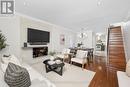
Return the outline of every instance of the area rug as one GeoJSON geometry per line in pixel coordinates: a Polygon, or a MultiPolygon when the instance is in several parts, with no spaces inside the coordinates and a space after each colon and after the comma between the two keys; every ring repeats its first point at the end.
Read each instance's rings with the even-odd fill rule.
{"type": "Polygon", "coordinates": [[[41,63],[37,63],[32,65],[32,67],[40,73],[47,78],[57,86],[55,87],[88,87],[95,74],[96,73],[85,69],[84,70],[80,67],[74,66],[75,65],[71,65],[67,63],[65,63],[65,64],[63,72],[63,75],[61,76],[54,72],[53,71],[46,73],[45,66],[42,62],[41,63]]]}

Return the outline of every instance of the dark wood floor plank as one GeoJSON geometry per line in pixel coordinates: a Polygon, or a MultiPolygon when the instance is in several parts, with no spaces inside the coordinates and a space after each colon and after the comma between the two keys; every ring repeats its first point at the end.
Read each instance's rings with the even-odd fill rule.
{"type": "Polygon", "coordinates": [[[107,64],[106,60],[108,59],[104,57],[101,57],[95,56],[92,63],[89,64],[91,65],[86,65],[85,69],[86,68],[88,70],[90,70],[96,72],[96,73],[89,86],[90,87],[118,87],[118,84],[116,72],[118,69],[114,68],[109,66],[109,64],[107,64]]]}

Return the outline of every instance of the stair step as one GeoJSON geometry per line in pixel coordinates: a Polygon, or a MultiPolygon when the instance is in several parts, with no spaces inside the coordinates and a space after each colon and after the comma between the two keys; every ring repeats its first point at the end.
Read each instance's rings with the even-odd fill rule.
{"type": "Polygon", "coordinates": [[[107,49],[112,50],[119,50],[117,51],[121,50],[124,50],[124,47],[110,47],[107,49]]]}
{"type": "Polygon", "coordinates": [[[119,29],[111,29],[110,32],[121,32],[121,30],[119,29]]]}
{"type": "Polygon", "coordinates": [[[113,33],[115,32],[110,32],[109,36],[110,35],[115,36],[122,36],[122,33],[121,32],[113,33]]]}
{"type": "Polygon", "coordinates": [[[118,62],[109,62],[109,65],[117,68],[125,68],[126,66],[127,65],[123,64],[120,62],[116,63],[118,62]]]}
{"type": "Polygon", "coordinates": [[[122,38],[122,35],[109,35],[109,39],[111,37],[115,38],[113,37],[118,37],[122,38]]]}
{"type": "Polygon", "coordinates": [[[115,39],[111,40],[110,38],[109,43],[114,42],[123,42],[123,40],[119,40],[115,39]]]}
{"type": "Polygon", "coordinates": [[[110,31],[110,35],[112,33],[121,33],[121,31],[110,31]]]}
{"type": "MultiPolygon", "coordinates": [[[[122,60],[118,62],[116,61],[110,61],[108,62],[114,65],[114,64],[118,65],[116,66],[121,65],[123,64],[121,64],[122,60]]],[[[125,62],[124,60],[123,62],[125,62]]],[[[124,66],[125,65],[123,65],[123,66],[124,66]]]]}
{"type": "Polygon", "coordinates": [[[125,47],[122,45],[109,45],[109,47],[125,47]]]}
{"type": "Polygon", "coordinates": [[[126,53],[123,51],[116,50],[112,51],[114,50],[109,50],[109,54],[118,54],[120,55],[126,53]],[[121,54],[119,54],[119,53],[120,53],[121,54]]]}
{"type": "Polygon", "coordinates": [[[122,34],[121,27],[113,27],[115,28],[111,28],[109,31],[109,40],[108,45],[109,43],[108,48],[109,61],[109,65],[113,67],[119,68],[123,68],[121,69],[125,68],[126,63],[125,58],[125,53],[124,49],[123,40],[122,34]]]}
{"type": "Polygon", "coordinates": [[[110,39],[109,43],[113,42],[116,43],[123,43],[123,40],[115,40],[117,39],[113,40],[110,39]]]}
{"type": "Polygon", "coordinates": [[[110,31],[110,36],[112,34],[116,34],[114,35],[118,34],[122,34],[119,30],[118,32],[112,31],[110,31]]]}
{"type": "Polygon", "coordinates": [[[111,36],[110,34],[109,38],[122,38],[122,36],[111,36]]]}
{"type": "Polygon", "coordinates": [[[117,52],[119,53],[115,52],[117,53],[111,53],[113,52],[110,53],[109,51],[109,55],[112,56],[110,55],[115,56],[119,55],[120,57],[120,55],[124,56],[124,52],[117,52]]]}
{"type": "Polygon", "coordinates": [[[109,63],[115,63],[119,65],[121,64],[119,63],[124,62],[126,62],[121,59],[116,59],[114,60],[109,60],[109,63]],[[117,62],[117,61],[121,61],[121,62],[117,62]]]}
{"type": "Polygon", "coordinates": [[[109,42],[110,45],[123,45],[123,42],[109,42]]]}
{"type": "Polygon", "coordinates": [[[123,38],[121,37],[111,37],[108,39],[113,40],[123,40],[123,38]]]}
{"type": "Polygon", "coordinates": [[[121,57],[116,58],[114,57],[110,57],[109,60],[110,61],[116,62],[114,61],[119,62],[123,62],[127,61],[122,59],[124,56],[121,57]]]}
{"type": "Polygon", "coordinates": [[[116,50],[118,49],[109,49],[109,54],[112,54],[110,53],[114,54],[114,52],[118,53],[125,53],[121,51],[119,50],[125,50],[123,49],[118,50],[120,49],[116,50]],[[118,51],[119,52],[117,52],[117,51],[118,51]]]}
{"type": "Polygon", "coordinates": [[[110,55],[109,58],[112,59],[116,59],[114,58],[119,59],[125,56],[123,55],[110,55]]]}

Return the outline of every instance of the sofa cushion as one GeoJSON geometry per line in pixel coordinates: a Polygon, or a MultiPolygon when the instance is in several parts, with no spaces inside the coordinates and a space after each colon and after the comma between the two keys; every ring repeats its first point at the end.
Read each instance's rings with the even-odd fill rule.
{"type": "MultiPolygon", "coordinates": [[[[30,75],[31,83],[32,83],[31,87],[35,87],[32,85],[35,85],[35,83],[39,83],[34,81],[38,79],[41,83],[42,82],[43,85],[46,85],[47,84],[48,85],[44,87],[57,87],[54,85],[56,84],[54,84],[49,80],[43,76],[43,75],[38,72],[33,68],[29,65],[24,63],[24,64],[21,65],[26,68],[28,71],[30,75]],[[45,84],[44,84],[44,83],[45,83],[45,84]]],[[[37,87],[39,86],[34,86],[37,87]]],[[[45,86],[41,86],[43,87],[45,86]]],[[[41,84],[40,83],[40,85],[41,85],[41,84]]]]}
{"type": "Polygon", "coordinates": [[[4,74],[2,70],[0,68],[0,87],[10,87],[8,85],[4,80],[4,74]]]}
{"type": "Polygon", "coordinates": [[[21,65],[19,60],[18,59],[18,58],[13,55],[10,55],[6,57],[3,56],[2,58],[2,62],[5,64],[8,64],[10,62],[15,63],[13,64],[21,65]]]}
{"type": "Polygon", "coordinates": [[[9,56],[11,55],[7,56],[3,55],[1,59],[2,63],[8,63],[9,62],[11,57],[9,56]]]}
{"type": "Polygon", "coordinates": [[[1,68],[4,73],[7,67],[9,62],[11,62],[17,65],[21,66],[20,61],[13,55],[11,55],[7,57],[2,57],[2,59],[0,60],[2,60],[1,64],[1,68]]]}
{"type": "Polygon", "coordinates": [[[125,72],[119,71],[117,71],[117,74],[119,87],[130,87],[130,77],[127,76],[125,72]]]}
{"type": "Polygon", "coordinates": [[[76,58],[83,58],[87,55],[88,51],[78,50],[77,49],[76,58]]]}
{"type": "Polygon", "coordinates": [[[130,77],[130,59],[127,63],[126,68],[126,75],[130,77]]]}
{"type": "Polygon", "coordinates": [[[64,54],[59,54],[55,55],[59,58],[63,58],[62,59],[64,58],[64,54]]]}
{"type": "Polygon", "coordinates": [[[36,79],[32,81],[32,85],[29,87],[48,87],[47,83],[45,81],[41,81],[38,79],[36,79]]]}
{"type": "Polygon", "coordinates": [[[5,82],[11,87],[29,87],[31,84],[30,77],[28,71],[24,68],[9,62],[9,63],[4,76],[5,82]]]}

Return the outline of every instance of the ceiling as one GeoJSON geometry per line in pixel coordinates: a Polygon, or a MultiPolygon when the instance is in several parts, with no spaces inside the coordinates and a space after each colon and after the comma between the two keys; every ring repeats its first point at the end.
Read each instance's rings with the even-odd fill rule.
{"type": "Polygon", "coordinates": [[[58,25],[74,30],[78,31],[82,28],[91,30],[92,29],[93,31],[100,32],[106,30],[103,28],[107,28],[109,24],[110,24],[123,21],[127,18],[129,13],[130,15],[130,4],[129,6],[130,0],[15,0],[16,4],[16,12],[20,13],[36,18],[52,23],[58,25]]]}

